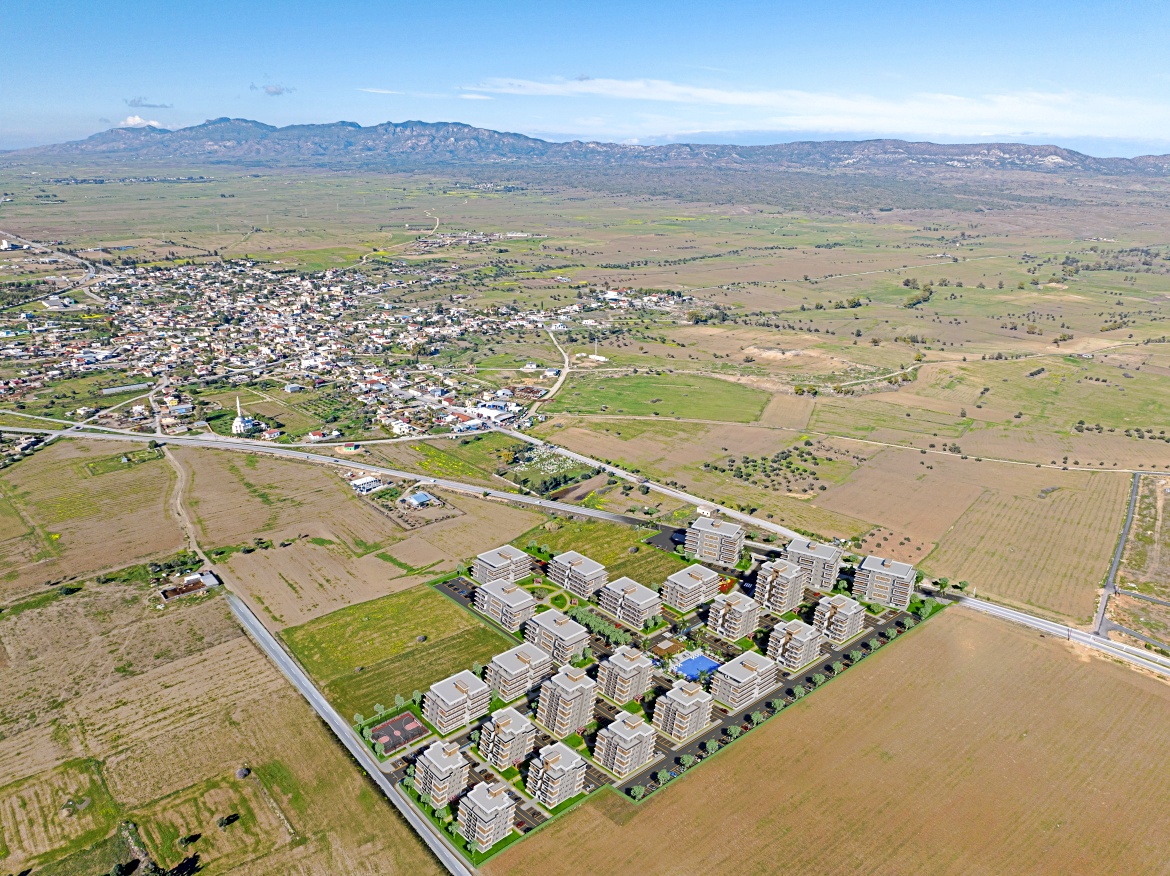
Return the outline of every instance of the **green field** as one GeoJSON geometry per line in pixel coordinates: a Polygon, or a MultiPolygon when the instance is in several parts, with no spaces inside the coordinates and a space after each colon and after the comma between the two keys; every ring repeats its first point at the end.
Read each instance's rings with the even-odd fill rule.
{"type": "Polygon", "coordinates": [[[676,375],[635,375],[602,379],[590,377],[574,378],[549,407],[550,411],[621,414],[636,416],[659,415],[718,420],[730,422],[751,422],[757,420],[769,398],[768,393],[739,384],[712,377],[676,375]]]}
{"type": "Polygon", "coordinates": [[[390,703],[397,692],[408,698],[415,689],[424,691],[431,684],[476,662],[486,663],[493,655],[515,644],[430,587],[417,586],[402,592],[348,607],[280,633],[286,644],[313,678],[324,687],[331,701],[347,716],[355,712],[370,713],[375,702],[390,703]],[[418,636],[426,636],[425,642],[417,642],[418,636]]]}
{"type": "Polygon", "coordinates": [[[551,555],[573,549],[608,567],[610,581],[624,575],[652,588],[659,587],[668,575],[690,564],[680,557],[643,543],[641,539],[653,534],[654,530],[640,530],[618,524],[592,520],[560,521],[557,530],[551,532],[540,526],[516,539],[512,544],[526,549],[534,541],[539,551],[548,546],[551,555]]]}

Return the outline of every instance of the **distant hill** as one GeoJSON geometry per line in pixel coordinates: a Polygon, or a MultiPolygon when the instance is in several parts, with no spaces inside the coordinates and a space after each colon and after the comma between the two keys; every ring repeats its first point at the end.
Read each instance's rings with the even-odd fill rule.
{"type": "Polygon", "coordinates": [[[948,144],[886,140],[802,142],[751,146],[682,144],[646,146],[596,142],[553,142],[456,123],[390,122],[364,127],[352,122],[276,127],[251,120],[220,118],[173,131],[152,127],[112,129],[79,141],[7,153],[5,159],[38,158],[119,159],[124,161],[226,163],[332,167],[479,164],[511,162],[565,166],[760,168],[818,170],[908,171],[928,168],[1023,170],[1053,173],[1170,176],[1170,155],[1126,158],[1097,158],[1055,146],[1036,146],[1016,143],[948,144]]]}

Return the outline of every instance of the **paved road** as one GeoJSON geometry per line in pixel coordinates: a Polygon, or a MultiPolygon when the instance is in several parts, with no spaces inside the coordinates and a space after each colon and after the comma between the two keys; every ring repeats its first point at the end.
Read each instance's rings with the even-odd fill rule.
{"type": "Polygon", "coordinates": [[[1095,635],[1107,637],[1106,614],[1109,597],[1117,590],[1115,582],[1116,574],[1120,565],[1133,518],[1140,484],[1141,474],[1133,473],[1131,491],[1125,522],[1122,529],[1099,603],[1092,630],[1095,635]]]}
{"type": "Polygon", "coordinates": [[[759,519],[681,490],[662,485],[608,463],[585,456],[518,431],[500,428],[496,430],[522,441],[551,450],[570,459],[588,465],[600,468],[615,477],[634,483],[643,484],[653,491],[696,505],[711,505],[717,508],[725,517],[738,520],[753,528],[767,530],[791,539],[801,537],[798,532],[768,521],[759,519]]]}
{"type": "Polygon", "coordinates": [[[972,597],[970,596],[943,596],[965,607],[1009,621],[1027,626],[1047,634],[1057,636],[1099,651],[1161,675],[1170,677],[1170,659],[1123,644],[1111,641],[1094,633],[1090,633],[1030,615],[1026,613],[972,597]]]}
{"type": "Polygon", "coordinates": [[[349,726],[332,707],[292,658],[288,655],[245,603],[234,594],[227,592],[226,597],[232,612],[251,637],[304,697],[370,777],[380,788],[448,871],[455,876],[473,876],[474,872],[464,860],[414,807],[403,794],[381,770],[377,762],[353,734],[349,726]]]}
{"type": "Polygon", "coordinates": [[[552,400],[560,390],[568,376],[571,364],[569,355],[560,344],[554,332],[550,329],[546,329],[553,343],[561,354],[563,362],[559,376],[551,389],[544,397],[533,404],[529,413],[535,415],[544,402],[552,400]]]}

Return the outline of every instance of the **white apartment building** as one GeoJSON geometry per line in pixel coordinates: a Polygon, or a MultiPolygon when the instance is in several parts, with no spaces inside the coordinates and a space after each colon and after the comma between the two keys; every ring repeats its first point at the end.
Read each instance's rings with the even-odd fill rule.
{"type": "Polygon", "coordinates": [[[817,605],[814,618],[814,626],[826,636],[833,643],[840,644],[862,633],[865,610],[857,601],[840,594],[832,596],[823,596],[817,605]]]}
{"type": "Polygon", "coordinates": [[[834,588],[843,555],[841,548],[828,544],[815,542],[805,538],[796,538],[789,543],[784,552],[786,559],[802,567],[808,573],[804,585],[819,591],[830,591],[834,588]]]}
{"type": "Polygon", "coordinates": [[[667,577],[662,590],[662,598],[665,603],[684,614],[715,598],[718,591],[719,573],[697,563],[687,568],[680,570],[667,577]]]}
{"type": "Polygon", "coordinates": [[[481,727],[478,745],[479,752],[487,762],[498,770],[503,771],[525,760],[535,747],[536,727],[530,720],[514,708],[506,707],[493,713],[488,721],[481,727]]]}
{"type": "Polygon", "coordinates": [[[421,798],[429,802],[437,808],[441,808],[461,793],[467,784],[469,772],[469,762],[461,755],[459,745],[454,742],[435,741],[416,758],[415,764],[414,785],[421,798]]]}
{"type": "Polygon", "coordinates": [[[650,688],[654,662],[641,651],[630,646],[625,645],[617,647],[611,656],[599,665],[598,684],[601,693],[615,703],[622,704],[643,697],[650,688]]]}
{"type": "Polygon", "coordinates": [[[527,793],[547,808],[551,809],[583,792],[587,767],[586,761],[576,752],[560,741],[543,747],[530,765],[526,787],[527,793]]]}
{"type": "Polygon", "coordinates": [[[581,598],[589,599],[608,582],[608,572],[603,565],[575,551],[567,551],[552,558],[547,567],[549,580],[581,598]]]}
{"type": "Polygon", "coordinates": [[[735,592],[728,594],[719,594],[710,606],[707,622],[708,629],[714,634],[733,641],[750,636],[759,625],[760,605],[753,599],[740,592],[735,592]]]}
{"type": "Polygon", "coordinates": [[[859,564],[854,577],[852,592],[854,598],[868,602],[890,606],[899,609],[906,609],[910,602],[916,580],[916,570],[910,564],[880,557],[870,554],[859,564]]]}
{"type": "Polygon", "coordinates": [[[703,689],[699,683],[681,679],[674,683],[674,687],[655,700],[653,712],[653,725],[660,731],[676,740],[681,741],[696,734],[710,723],[713,701],[713,697],[703,689]]]}
{"type": "Polygon", "coordinates": [[[743,548],[745,532],[743,526],[720,519],[701,516],[694,521],[688,530],[685,543],[685,551],[699,561],[732,567],[738,562],[743,548]]]}
{"type": "Polygon", "coordinates": [[[539,647],[550,654],[555,663],[560,664],[570,663],[581,657],[589,642],[589,631],[582,625],[555,609],[534,615],[525,623],[525,640],[539,647]]]}
{"type": "Polygon", "coordinates": [[[514,582],[528,576],[532,566],[531,557],[523,551],[511,545],[504,545],[498,548],[479,554],[474,561],[472,575],[476,582],[483,585],[496,581],[514,582]]]}
{"type": "Polygon", "coordinates": [[[537,721],[555,737],[562,738],[579,731],[592,721],[597,685],[586,673],[584,669],[566,666],[541,685],[537,708],[537,721]]]}
{"type": "Polygon", "coordinates": [[[491,702],[491,688],[469,670],[463,670],[450,677],[435,683],[425,695],[422,710],[424,719],[434,726],[440,735],[446,735],[487,713],[491,702]]]}
{"type": "Polygon", "coordinates": [[[789,673],[795,673],[812,662],[819,656],[823,634],[815,627],[800,620],[794,620],[777,626],[771,631],[767,648],[767,654],[789,673]]]}
{"type": "Polygon", "coordinates": [[[502,782],[491,784],[481,781],[459,801],[457,819],[459,833],[481,853],[488,851],[494,845],[509,836],[512,832],[516,803],[510,795],[506,784],[502,782]]]}
{"type": "Polygon", "coordinates": [[[513,582],[501,579],[483,585],[476,589],[474,599],[475,608],[483,614],[491,618],[511,632],[515,632],[536,613],[536,600],[531,593],[513,582]]]}
{"type": "Polygon", "coordinates": [[[656,592],[627,577],[622,577],[606,584],[598,593],[600,608],[630,627],[636,630],[642,629],[646,622],[660,615],[661,600],[656,592]]]}
{"type": "Polygon", "coordinates": [[[605,769],[622,779],[638,771],[654,758],[657,735],[652,726],[640,716],[621,711],[613,722],[598,732],[594,752],[594,759],[605,769]]]}
{"type": "Polygon", "coordinates": [[[769,657],[752,652],[746,652],[717,668],[712,681],[711,692],[714,699],[729,707],[734,714],[762,697],[778,685],[780,678],[776,662],[769,657]]]}
{"type": "Polygon", "coordinates": [[[487,666],[486,683],[503,702],[512,702],[539,685],[553,673],[554,665],[551,656],[542,649],[528,642],[524,642],[509,650],[494,656],[487,666]]]}
{"type": "Polygon", "coordinates": [[[755,586],[754,597],[764,610],[780,615],[796,609],[802,602],[807,570],[791,560],[776,559],[763,563],[758,571],[755,586]]]}

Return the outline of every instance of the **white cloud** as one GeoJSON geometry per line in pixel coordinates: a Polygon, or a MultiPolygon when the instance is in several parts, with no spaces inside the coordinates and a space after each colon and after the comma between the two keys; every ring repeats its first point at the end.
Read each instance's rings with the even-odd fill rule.
{"type": "Polygon", "coordinates": [[[118,123],[115,127],[145,127],[149,126],[158,127],[162,127],[161,123],[156,120],[147,120],[137,115],[130,115],[118,123]]]}
{"type": "Polygon", "coordinates": [[[617,101],[633,101],[687,107],[686,119],[673,112],[675,127],[693,130],[718,130],[755,129],[840,132],[869,131],[909,134],[980,137],[1037,135],[1170,138],[1170,104],[1099,94],[1026,90],[973,96],[924,92],[894,98],[796,90],[710,88],[656,79],[559,79],[543,81],[498,78],[467,87],[471,92],[549,98],[590,98],[617,101]],[[733,121],[724,114],[730,110],[738,116],[733,121]]]}
{"type": "Polygon", "coordinates": [[[461,93],[458,98],[469,100],[491,100],[492,98],[488,95],[477,93],[461,93]]]}
{"type": "Polygon", "coordinates": [[[358,88],[359,91],[373,94],[394,95],[399,95],[403,92],[380,88],[358,88]]]}

